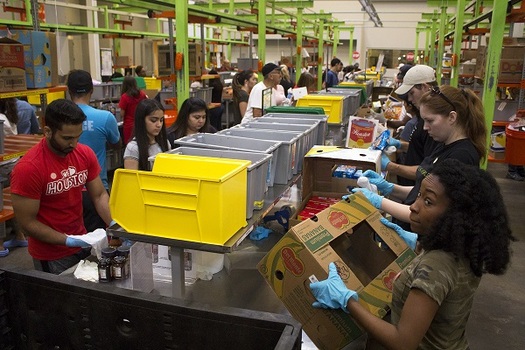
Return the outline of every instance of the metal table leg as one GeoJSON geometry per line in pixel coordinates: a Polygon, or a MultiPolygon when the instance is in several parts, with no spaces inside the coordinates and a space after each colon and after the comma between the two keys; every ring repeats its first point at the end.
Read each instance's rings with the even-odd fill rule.
{"type": "Polygon", "coordinates": [[[184,249],[179,247],[171,246],[169,249],[169,253],[171,262],[172,272],[172,296],[175,298],[183,298],[185,293],[185,280],[184,257],[184,249]]]}

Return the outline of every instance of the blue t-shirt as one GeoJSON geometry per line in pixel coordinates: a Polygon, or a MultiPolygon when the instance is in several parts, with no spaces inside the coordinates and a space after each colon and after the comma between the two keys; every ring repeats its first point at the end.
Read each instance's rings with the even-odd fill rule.
{"type": "Polygon", "coordinates": [[[97,109],[85,104],[79,104],[79,106],[87,117],[83,124],[83,132],[79,140],[80,143],[87,145],[94,151],[101,167],[100,177],[106,189],[109,189],[107,176],[106,155],[106,143],[115,144],[119,142],[120,136],[116,119],[113,114],[108,111],[97,109]]]}
{"type": "Polygon", "coordinates": [[[38,134],[40,127],[36,115],[35,109],[32,105],[25,101],[21,100],[16,100],[17,113],[18,117],[17,130],[18,134],[38,134]]]}
{"type": "Polygon", "coordinates": [[[335,86],[339,84],[339,80],[337,74],[331,70],[328,70],[327,73],[326,86],[327,88],[335,86]]]}

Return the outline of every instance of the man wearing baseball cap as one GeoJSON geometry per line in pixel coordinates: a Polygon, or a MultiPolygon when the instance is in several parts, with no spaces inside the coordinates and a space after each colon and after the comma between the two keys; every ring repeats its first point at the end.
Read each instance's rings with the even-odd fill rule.
{"type": "Polygon", "coordinates": [[[435,148],[439,143],[433,140],[424,129],[424,121],[421,117],[419,111],[419,102],[422,96],[437,84],[434,68],[424,65],[417,65],[410,68],[406,73],[403,78],[402,84],[395,91],[396,94],[410,103],[415,106],[414,111],[418,120],[409,136],[408,146],[403,165],[389,161],[387,157],[383,157],[382,166],[383,170],[388,170],[390,174],[410,180],[415,180],[417,168],[424,158],[430,155],[435,148]]]}
{"type": "MultiPolygon", "coordinates": [[[[261,117],[263,113],[263,90],[275,88],[280,82],[282,74],[279,66],[273,63],[266,63],[262,69],[263,80],[255,85],[250,93],[246,111],[241,123],[245,123],[258,117],[261,117]]],[[[272,106],[276,105],[275,97],[272,90],[271,95],[271,104],[272,106]]]]}
{"type": "MultiPolygon", "coordinates": [[[[68,73],[67,84],[68,90],[71,100],[86,114],[86,119],[83,123],[82,128],[83,132],[79,139],[79,143],[89,146],[95,153],[101,168],[100,177],[105,188],[109,193],[109,188],[106,159],[107,159],[107,147],[118,150],[121,146],[120,134],[115,116],[109,111],[91,107],[90,103],[94,87],[92,78],[89,72],[82,70],[73,70],[68,73]]],[[[83,191],[82,195],[83,199],[83,214],[84,224],[89,232],[93,231],[98,228],[106,228],[106,223],[98,213],[87,191],[83,191]]]]}

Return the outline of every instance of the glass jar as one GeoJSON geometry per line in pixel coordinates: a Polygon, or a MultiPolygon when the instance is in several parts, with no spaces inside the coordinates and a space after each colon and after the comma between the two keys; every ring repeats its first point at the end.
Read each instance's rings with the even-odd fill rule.
{"type": "Polygon", "coordinates": [[[104,257],[98,260],[98,268],[99,282],[103,282],[104,283],[109,282],[111,281],[112,273],[111,259],[104,257]]]}
{"type": "Polygon", "coordinates": [[[125,269],[125,265],[126,259],[124,256],[116,256],[112,261],[111,265],[112,269],[112,275],[114,279],[121,279],[125,278],[126,273],[125,269]]]}
{"type": "Polygon", "coordinates": [[[130,267],[130,255],[129,257],[131,247],[127,246],[121,246],[117,248],[117,255],[125,258],[124,267],[124,273],[123,278],[129,278],[131,272],[130,267]]]}

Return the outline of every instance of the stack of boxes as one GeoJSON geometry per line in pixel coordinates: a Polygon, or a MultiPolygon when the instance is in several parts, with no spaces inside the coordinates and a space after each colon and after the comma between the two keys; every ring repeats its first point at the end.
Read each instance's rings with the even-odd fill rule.
{"type": "MultiPolygon", "coordinates": [[[[8,37],[12,40],[23,46],[23,66],[25,70],[25,82],[23,88],[20,83],[8,90],[10,91],[23,90],[26,88],[44,88],[58,85],[58,69],[56,41],[56,37],[55,33],[24,30],[13,30],[9,31],[3,30],[0,33],[0,37],[8,37]]],[[[9,44],[16,46],[16,43],[9,44]]]]}

